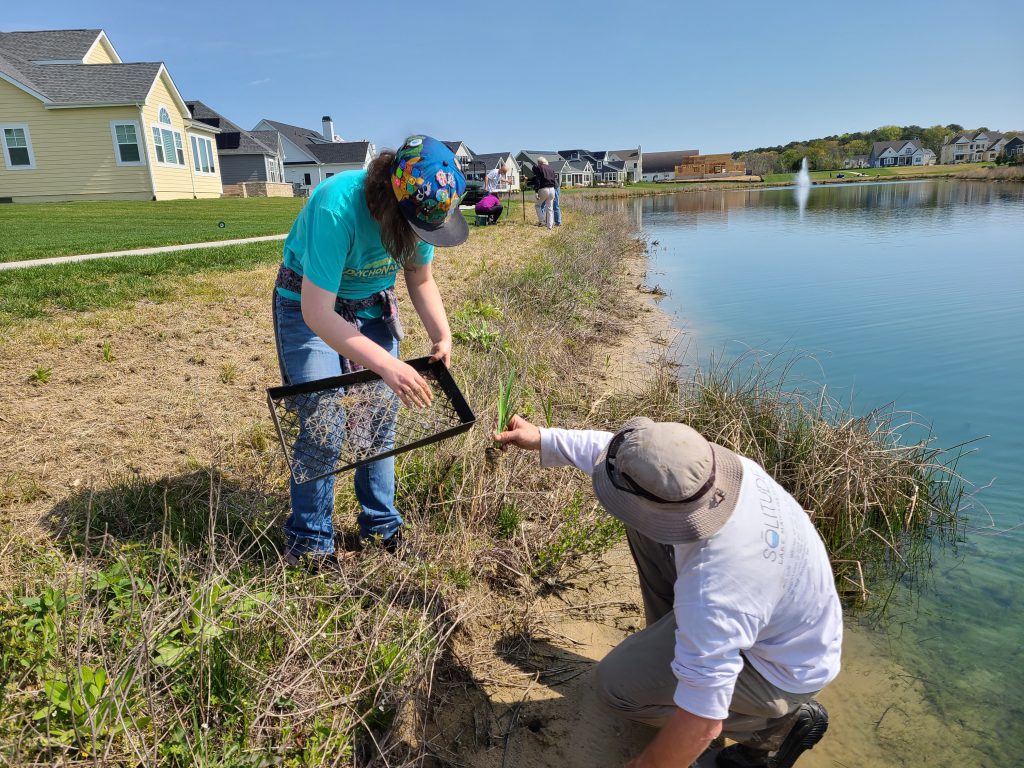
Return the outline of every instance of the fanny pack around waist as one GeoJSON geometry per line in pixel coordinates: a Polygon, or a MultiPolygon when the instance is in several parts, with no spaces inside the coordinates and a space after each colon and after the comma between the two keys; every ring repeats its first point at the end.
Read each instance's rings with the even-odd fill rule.
{"type": "MultiPolygon", "coordinates": [[[[401,341],[404,337],[404,331],[401,324],[397,299],[393,286],[363,298],[356,299],[336,298],[335,310],[343,319],[359,328],[368,319],[359,317],[357,313],[378,306],[382,307],[381,317],[394,339],[401,341]]],[[[275,282],[275,287],[301,295],[303,276],[282,263],[275,282]]],[[[360,370],[360,366],[350,362],[350,370],[360,370]]]]}

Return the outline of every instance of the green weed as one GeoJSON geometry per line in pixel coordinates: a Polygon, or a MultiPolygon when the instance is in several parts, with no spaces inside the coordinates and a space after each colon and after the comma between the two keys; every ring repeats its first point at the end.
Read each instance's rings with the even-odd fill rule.
{"type": "Polygon", "coordinates": [[[52,374],[52,368],[39,365],[33,371],[28,378],[30,382],[40,384],[45,384],[50,381],[52,374]]]}

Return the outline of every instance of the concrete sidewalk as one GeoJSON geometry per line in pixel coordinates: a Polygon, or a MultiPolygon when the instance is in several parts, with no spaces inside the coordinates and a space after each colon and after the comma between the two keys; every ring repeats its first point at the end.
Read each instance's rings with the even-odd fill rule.
{"type": "Polygon", "coordinates": [[[167,246],[134,249],[118,251],[47,258],[0,263],[0,271],[48,265],[53,265],[124,256],[148,255],[179,251],[220,247],[258,242],[277,241],[284,240],[288,233],[280,234],[236,239],[167,246]]]}

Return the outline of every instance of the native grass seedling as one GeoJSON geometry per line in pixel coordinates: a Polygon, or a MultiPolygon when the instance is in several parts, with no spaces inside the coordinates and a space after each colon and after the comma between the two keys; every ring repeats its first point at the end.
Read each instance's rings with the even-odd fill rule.
{"type": "Polygon", "coordinates": [[[517,372],[513,369],[509,374],[508,379],[500,388],[497,404],[497,432],[504,432],[508,427],[510,420],[518,408],[517,377],[517,372]]]}
{"type": "Polygon", "coordinates": [[[29,377],[29,381],[34,384],[46,384],[50,381],[52,374],[52,368],[39,365],[34,370],[29,377]]]}
{"type": "Polygon", "coordinates": [[[113,362],[115,357],[112,351],[112,346],[109,340],[102,343],[102,357],[104,362],[109,363],[113,362]]]}
{"type": "Polygon", "coordinates": [[[553,428],[553,401],[552,396],[549,394],[544,397],[542,405],[545,420],[545,424],[548,429],[553,428]]]}
{"type": "Polygon", "coordinates": [[[498,536],[502,539],[507,540],[511,540],[517,533],[522,522],[522,517],[517,507],[513,504],[509,503],[502,506],[498,514],[497,527],[498,536]]]}

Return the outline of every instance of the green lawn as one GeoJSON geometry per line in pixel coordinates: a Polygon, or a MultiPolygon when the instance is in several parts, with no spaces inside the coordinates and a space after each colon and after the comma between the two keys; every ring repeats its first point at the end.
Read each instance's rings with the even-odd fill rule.
{"type": "Polygon", "coordinates": [[[128,201],[19,204],[0,206],[0,262],[155,246],[193,243],[282,233],[287,231],[304,202],[303,198],[226,198],[220,199],[145,202],[128,201]]]}
{"type": "MultiPolygon", "coordinates": [[[[809,173],[812,180],[827,180],[841,174],[848,178],[858,178],[856,174],[872,177],[927,176],[936,175],[943,175],[993,165],[990,163],[972,163],[968,164],[923,166],[911,166],[892,168],[868,168],[844,170],[835,170],[813,171],[809,173]]],[[[765,182],[775,184],[792,182],[795,177],[795,173],[766,174],[763,178],[765,182]]]]}
{"type": "Polygon", "coordinates": [[[281,242],[272,241],[197,250],[179,251],[148,256],[130,256],[99,259],[83,262],[0,271],[0,328],[23,320],[43,317],[55,311],[66,310],[80,311],[129,306],[140,300],[162,302],[180,297],[188,288],[183,285],[183,277],[204,272],[226,272],[246,270],[262,264],[277,263],[281,258],[281,242]]]}

